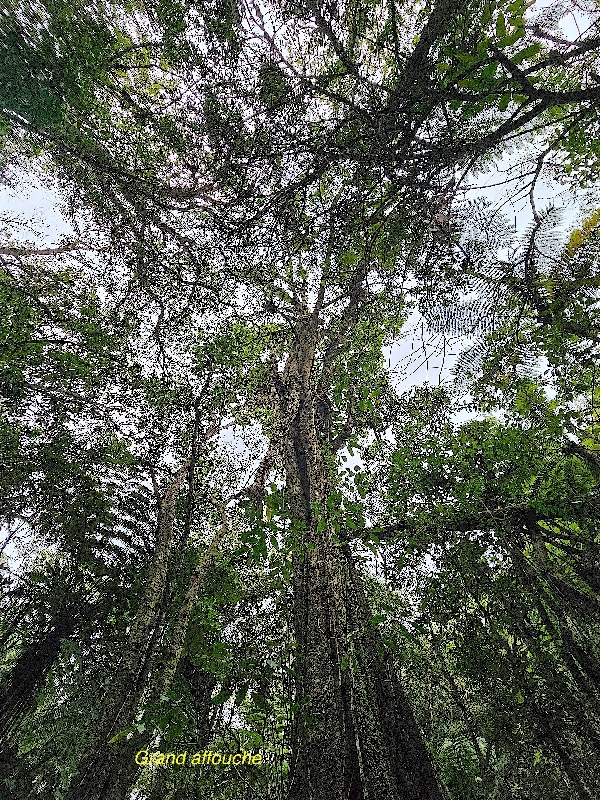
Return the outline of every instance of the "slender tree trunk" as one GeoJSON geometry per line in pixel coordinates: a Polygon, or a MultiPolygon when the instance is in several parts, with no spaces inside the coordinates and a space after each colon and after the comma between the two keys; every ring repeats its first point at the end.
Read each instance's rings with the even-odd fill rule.
{"type": "MultiPolygon", "coordinates": [[[[201,669],[184,656],[179,662],[177,672],[187,683],[193,698],[196,726],[194,749],[199,751],[207,749],[212,731],[212,719],[215,706],[211,704],[212,694],[218,682],[214,675],[201,669]]],[[[162,770],[154,770],[152,781],[152,788],[148,800],[167,800],[172,797],[192,798],[195,794],[193,786],[202,781],[202,772],[187,770],[183,775],[170,769],[162,770]]]]}
{"type": "Polygon", "coordinates": [[[134,759],[139,737],[123,738],[112,745],[108,742],[115,735],[131,725],[144,692],[144,685],[152,655],[154,634],[161,603],[166,587],[169,562],[173,551],[175,503],[189,468],[189,459],[175,475],[161,503],[157,528],[157,543],[141,603],[132,623],[127,644],[115,673],[114,681],[105,696],[104,709],[87,753],[83,757],[65,795],[65,800],[122,800],[138,769],[134,759]]]}
{"type": "Polygon", "coordinates": [[[108,744],[111,737],[131,724],[144,695],[157,696],[171,684],[181,658],[194,602],[227,530],[227,524],[224,510],[222,524],[206,550],[198,559],[182,603],[174,620],[170,640],[163,661],[157,664],[153,658],[155,647],[152,640],[156,625],[159,606],[167,587],[170,560],[175,541],[173,530],[175,500],[190,463],[181,468],[175,477],[161,505],[158,542],[143,601],[132,625],[129,643],[115,682],[115,690],[106,705],[106,709],[95,737],[95,746],[83,760],[65,800],[125,800],[139,770],[134,757],[142,739],[136,734],[130,739],[123,739],[112,746],[108,744]],[[154,660],[153,677],[147,680],[154,660]]]}

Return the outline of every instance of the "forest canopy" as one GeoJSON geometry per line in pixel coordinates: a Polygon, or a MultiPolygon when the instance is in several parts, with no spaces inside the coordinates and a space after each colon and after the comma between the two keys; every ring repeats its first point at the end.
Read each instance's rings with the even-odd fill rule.
{"type": "Polygon", "coordinates": [[[600,431],[597,359],[600,345],[600,31],[598,2],[499,0],[298,0],[5,0],[0,11],[0,582],[0,796],[24,800],[592,800],[600,795],[600,431]],[[44,234],[12,206],[28,190],[63,226],[44,234]],[[225,756],[218,762],[191,756],[209,752],[225,756]]]}

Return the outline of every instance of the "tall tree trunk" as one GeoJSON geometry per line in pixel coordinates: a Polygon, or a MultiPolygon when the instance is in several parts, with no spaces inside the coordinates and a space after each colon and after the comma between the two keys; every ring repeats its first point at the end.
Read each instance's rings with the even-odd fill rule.
{"type": "Polygon", "coordinates": [[[291,517],[303,528],[303,552],[296,556],[294,573],[295,633],[297,645],[297,702],[299,706],[295,729],[292,774],[288,800],[442,800],[443,796],[415,718],[377,632],[373,627],[363,584],[354,567],[350,551],[337,541],[326,511],[327,487],[324,460],[315,423],[315,404],[308,392],[288,392],[287,411],[293,402],[296,409],[284,436],[284,458],[291,517]]]}

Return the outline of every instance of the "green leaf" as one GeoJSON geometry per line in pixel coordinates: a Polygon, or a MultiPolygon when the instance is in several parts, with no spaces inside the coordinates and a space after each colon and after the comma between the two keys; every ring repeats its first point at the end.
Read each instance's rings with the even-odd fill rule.
{"type": "Polygon", "coordinates": [[[224,705],[231,697],[234,693],[234,689],[222,689],[218,694],[211,698],[211,704],[216,706],[220,705],[224,705]]]}
{"type": "Polygon", "coordinates": [[[503,40],[507,33],[506,24],[504,14],[500,13],[497,18],[496,23],[496,33],[499,40],[503,40]]]}
{"type": "Polygon", "coordinates": [[[520,51],[516,54],[512,56],[511,60],[513,64],[518,64],[527,59],[531,58],[539,53],[541,49],[540,45],[536,43],[529,46],[520,51]]]}
{"type": "Polygon", "coordinates": [[[108,744],[113,744],[128,736],[128,734],[133,732],[137,726],[131,726],[118,733],[109,740],[108,744]]]}
{"type": "Polygon", "coordinates": [[[457,53],[456,58],[462,63],[468,66],[475,64],[479,61],[479,58],[469,53],[457,53]]]}
{"type": "Polygon", "coordinates": [[[249,689],[247,685],[240,688],[236,693],[234,701],[235,706],[237,707],[241,706],[245,699],[249,689]]]}
{"type": "Polygon", "coordinates": [[[493,62],[486,67],[481,73],[481,79],[488,80],[495,77],[496,71],[498,66],[498,62],[493,62]]]}
{"type": "Polygon", "coordinates": [[[458,86],[462,87],[476,90],[481,89],[481,84],[479,80],[473,79],[463,79],[458,81],[458,86]]]}
{"type": "Polygon", "coordinates": [[[502,39],[499,43],[499,47],[503,49],[512,45],[517,41],[524,36],[525,31],[523,27],[517,27],[513,32],[502,39]]]}

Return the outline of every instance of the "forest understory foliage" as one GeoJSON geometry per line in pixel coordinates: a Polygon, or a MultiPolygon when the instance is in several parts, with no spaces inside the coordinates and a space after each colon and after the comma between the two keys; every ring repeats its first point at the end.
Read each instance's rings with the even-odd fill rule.
{"type": "Polygon", "coordinates": [[[600,27],[596,0],[543,3],[501,0],[297,0],[4,0],[0,12],[0,166],[4,198],[0,220],[0,798],[29,800],[593,800],[600,797],[600,375],[597,362],[600,343],[600,27]],[[68,233],[45,238],[19,220],[10,199],[29,189],[59,207],[68,233]],[[191,766],[193,752],[261,754],[260,764],[191,766]],[[410,350],[444,361],[431,383],[409,368],[410,350]],[[146,764],[142,754],[184,752],[187,764],[146,764]]]}

